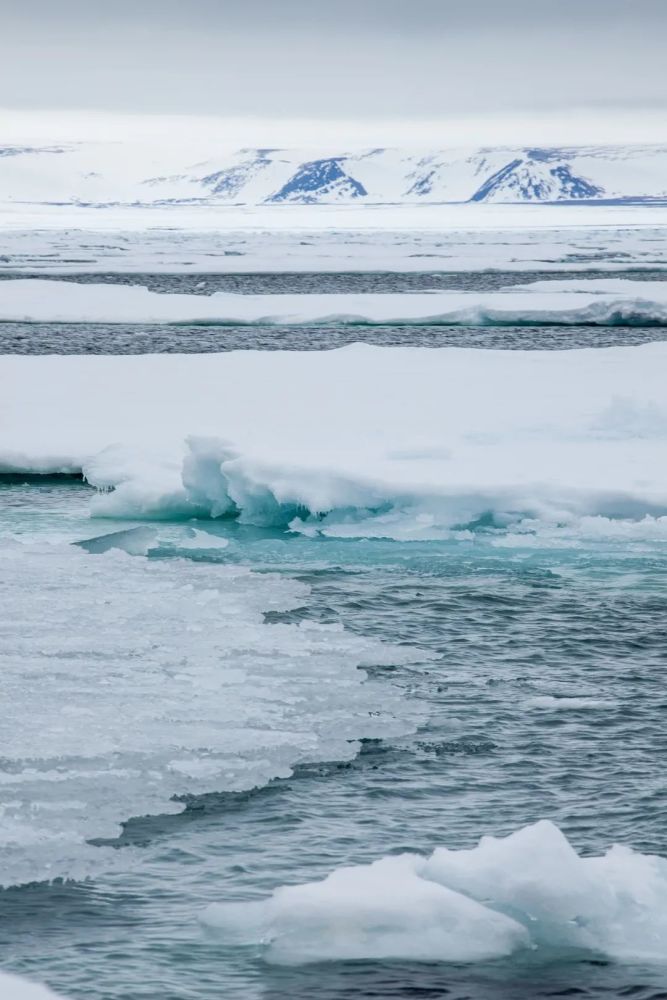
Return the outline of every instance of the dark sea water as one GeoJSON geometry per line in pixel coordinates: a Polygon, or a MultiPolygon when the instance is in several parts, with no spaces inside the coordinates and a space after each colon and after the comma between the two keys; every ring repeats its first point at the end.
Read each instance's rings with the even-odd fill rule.
{"type": "Polygon", "coordinates": [[[39,271],[0,271],[0,280],[37,278],[57,281],[64,280],[87,284],[103,283],[137,285],[159,292],[209,295],[218,291],[240,294],[333,294],[414,292],[433,289],[452,289],[468,291],[491,291],[514,285],[521,285],[543,280],[614,279],[667,282],[667,269],[646,267],[615,271],[588,269],[581,273],[556,268],[515,271],[494,270],[451,272],[441,271],[412,273],[360,271],[322,273],[318,272],[204,273],[168,273],[94,271],[62,274],[39,271]]]}
{"type": "Polygon", "coordinates": [[[195,325],[154,326],[148,325],[2,323],[0,327],[0,353],[23,354],[97,354],[212,353],[237,350],[329,350],[362,341],[380,346],[459,347],[517,350],[554,350],[639,344],[664,340],[664,327],[652,326],[620,327],[578,326],[505,326],[501,327],[429,326],[414,327],[383,325],[362,327],[350,325],[326,326],[282,326],[254,324],[245,326],[195,325]]]}
{"type": "MultiPolygon", "coordinates": [[[[464,347],[519,350],[600,347],[643,343],[664,339],[664,329],[661,325],[631,326],[497,326],[393,325],[358,326],[353,324],[276,326],[268,324],[240,325],[135,325],[50,323],[46,324],[0,322],[0,353],[23,354],[91,354],[212,353],[233,350],[329,350],[360,341],[381,346],[464,347]]],[[[210,295],[219,291],[247,294],[363,293],[411,292],[433,289],[451,289],[481,292],[534,281],[573,279],[572,272],[549,271],[517,272],[477,272],[422,274],[365,273],[327,274],[131,274],[113,273],[67,274],[66,281],[140,285],[156,292],[210,295]]],[[[667,281],[667,271],[633,270],[614,273],[613,278],[667,281]]],[[[38,277],[61,281],[61,275],[21,273],[20,278],[38,277]]],[[[586,271],[586,278],[609,278],[609,272],[586,271]]],[[[4,272],[0,280],[17,277],[16,273],[4,272]]]]}
{"type": "MultiPolygon", "coordinates": [[[[216,566],[241,565],[298,580],[310,589],[302,607],[267,614],[267,622],[313,621],[343,625],[348,632],[423,651],[424,659],[408,666],[370,668],[371,678],[396,685],[423,710],[423,722],[414,734],[365,741],[357,757],[345,762],[313,761],[261,788],[194,797],[180,815],[122,818],[127,821],[116,847],[118,863],[87,880],[26,885],[0,891],[0,964],[54,986],[75,1000],[288,1000],[342,1000],[350,997],[515,1000],[549,997],[667,998],[667,966],[635,960],[613,961],[603,954],[541,949],[486,963],[322,962],[302,967],[268,963],[262,945],[237,946],[199,922],[211,902],[261,898],[278,886],[322,878],[335,869],[406,851],[428,853],[438,846],[473,847],[484,834],[505,835],[542,818],[555,822],[581,854],[600,854],[615,842],[667,857],[667,692],[667,534],[653,530],[548,532],[520,537],[482,526],[446,541],[311,538],[219,521],[199,525],[229,543],[226,548],[194,550],[174,542],[151,549],[148,558],[169,564],[176,578],[183,560],[216,566]],[[536,707],[544,699],[584,699],[564,709],[536,707]]],[[[411,328],[316,329],[73,326],[4,324],[0,329],[0,351],[19,353],[130,353],[248,348],[328,349],[362,338],[377,343],[522,348],[598,346],[661,339],[659,330],[636,328],[411,328]]],[[[44,479],[12,476],[0,480],[0,530],[24,541],[87,539],[126,526],[88,518],[90,488],[74,478],[44,479]]],[[[280,276],[214,277],[154,277],[158,290],[193,291],[206,279],[206,290],[275,291],[280,276]]],[[[436,287],[433,277],[412,276],[330,276],[318,278],[317,291],[436,287]]],[[[456,276],[452,287],[493,287],[498,275],[456,276]]],[[[315,290],[313,275],[290,277],[289,291],[315,290]]],[[[145,274],[130,279],[148,285],[145,274]]]]}

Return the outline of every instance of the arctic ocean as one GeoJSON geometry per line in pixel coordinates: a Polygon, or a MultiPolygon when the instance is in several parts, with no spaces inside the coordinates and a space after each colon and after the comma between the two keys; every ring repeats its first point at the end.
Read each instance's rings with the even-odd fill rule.
{"type": "Polygon", "coordinates": [[[0,39],[0,217],[0,1000],[667,1000],[667,97],[665,0],[147,0],[3,2],[0,39]]]}
{"type": "MultiPolygon", "coordinates": [[[[203,254],[221,236],[24,232],[10,234],[0,289],[3,395],[0,431],[3,678],[2,959],[4,968],[73,998],[370,997],[532,998],[559,995],[661,997],[667,988],[667,844],[664,833],[664,609],[667,598],[666,351],[667,299],[661,229],[636,226],[613,248],[605,229],[397,235],[315,233],[307,252],[299,234],[227,236],[221,248],[246,240],[245,253],[320,254],[322,269],[230,266],[244,257],[203,254]],[[359,253],[392,260],[386,268],[358,267],[359,253]],[[452,255],[460,266],[433,270],[433,252],[452,255]]],[[[10,997],[43,1000],[41,989],[6,980],[10,997]]]]}

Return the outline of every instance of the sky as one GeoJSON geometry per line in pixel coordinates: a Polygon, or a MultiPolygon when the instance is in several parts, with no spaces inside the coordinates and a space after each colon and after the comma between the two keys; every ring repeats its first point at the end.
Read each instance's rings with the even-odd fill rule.
{"type": "Polygon", "coordinates": [[[15,113],[4,119],[13,128],[19,120],[65,126],[66,121],[119,123],[123,116],[178,116],[190,122],[210,117],[236,122],[239,132],[299,131],[303,138],[347,128],[350,134],[385,135],[399,122],[411,133],[426,136],[435,123],[452,122],[464,137],[467,123],[504,135],[531,126],[555,134],[631,137],[662,140],[667,106],[667,74],[664,67],[664,43],[667,36],[667,0],[186,0],[1,0],[0,91],[2,104],[15,113]]]}

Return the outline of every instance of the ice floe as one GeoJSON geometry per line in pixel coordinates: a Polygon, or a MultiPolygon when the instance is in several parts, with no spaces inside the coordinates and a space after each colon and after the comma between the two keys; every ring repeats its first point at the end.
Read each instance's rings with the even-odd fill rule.
{"type": "Polygon", "coordinates": [[[432,291],[408,293],[302,294],[241,294],[217,291],[210,295],[153,292],[143,286],[24,278],[0,281],[0,321],[126,324],[272,324],[277,325],[350,324],[489,325],[518,324],[667,325],[667,283],[612,278],[589,280],[545,281],[491,292],[453,291],[432,291]]]}
{"type": "Polygon", "coordinates": [[[269,961],[292,964],[333,960],[385,959],[436,962],[478,962],[530,951],[538,958],[587,953],[612,959],[664,963],[667,955],[667,860],[615,845],[602,856],[581,857],[553,823],[543,820],[503,838],[484,836],[476,847],[459,851],[439,847],[428,857],[412,854],[390,855],[370,864],[337,869],[321,881],[276,889],[271,896],[261,901],[213,904],[203,915],[204,921],[227,940],[261,947],[269,961]]]}
{"type": "Polygon", "coordinates": [[[564,529],[580,523],[587,535],[661,539],[667,524],[667,390],[667,344],[555,352],[483,351],[463,349],[379,348],[361,344],[329,352],[232,352],[216,355],[2,357],[0,364],[3,383],[0,472],[82,472],[101,491],[94,501],[93,513],[125,518],[230,517],[305,533],[430,538],[484,524],[510,531],[518,544],[528,544],[536,525],[564,529]]]}

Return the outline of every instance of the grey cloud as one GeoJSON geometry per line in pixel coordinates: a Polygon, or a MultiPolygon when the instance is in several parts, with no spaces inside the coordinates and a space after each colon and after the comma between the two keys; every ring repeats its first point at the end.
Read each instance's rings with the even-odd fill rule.
{"type": "Polygon", "coordinates": [[[667,0],[377,0],[189,0],[116,0],[107,4],[93,0],[1,0],[0,83],[3,104],[19,108],[102,108],[111,110],[194,114],[367,117],[431,117],[457,113],[604,105],[656,106],[667,102],[667,80],[662,52],[667,31],[667,0]]]}

